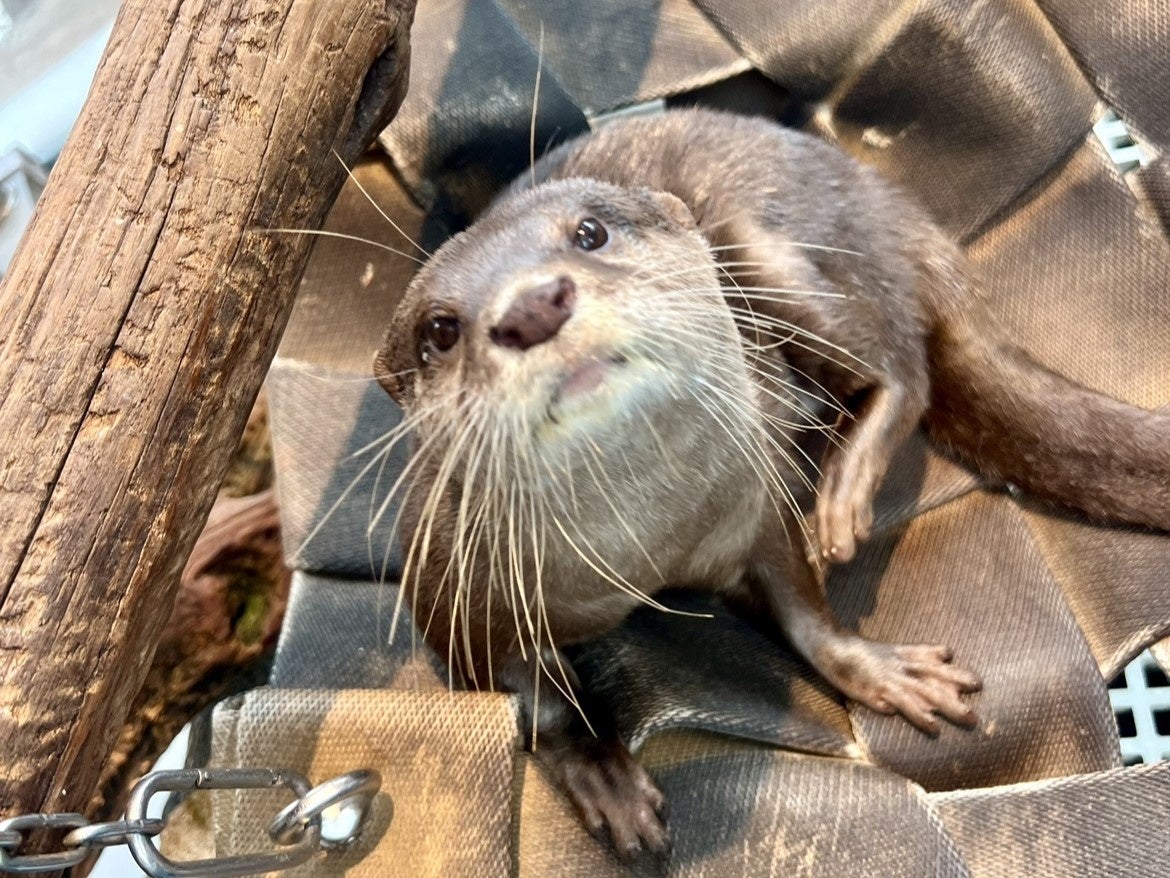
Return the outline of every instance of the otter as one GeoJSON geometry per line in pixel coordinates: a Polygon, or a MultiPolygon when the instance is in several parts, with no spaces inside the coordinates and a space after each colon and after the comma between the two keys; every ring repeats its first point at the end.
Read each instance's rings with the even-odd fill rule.
{"type": "Polygon", "coordinates": [[[448,240],[415,276],[394,314],[375,363],[378,380],[403,409],[414,447],[401,483],[402,587],[427,638],[466,686],[518,693],[531,746],[595,833],[608,834],[621,855],[667,848],[666,800],[576,677],[563,648],[606,632],[668,585],[714,591],[766,614],[819,673],[847,697],[936,735],[940,718],[970,728],[977,720],[964,696],[982,685],[942,644],[880,644],[840,627],[821,591],[825,565],[849,561],[873,528],[872,501],[896,449],[921,422],[942,447],[986,474],[1106,521],[1170,527],[1170,418],[1120,403],[1050,372],[1005,338],[982,301],[985,294],[963,253],[907,194],[824,140],[764,120],[690,109],[616,122],[553,150],[505,191],[470,228],[448,240]],[[810,451],[809,437],[827,438],[819,461],[810,451]]]}

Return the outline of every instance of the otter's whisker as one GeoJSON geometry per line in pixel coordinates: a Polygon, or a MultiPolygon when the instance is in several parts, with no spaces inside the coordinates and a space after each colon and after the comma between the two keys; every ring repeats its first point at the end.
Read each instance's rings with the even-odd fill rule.
{"type": "Polygon", "coordinates": [[[864,253],[848,249],[816,244],[799,242],[785,239],[781,240],[759,242],[755,244],[747,243],[740,243],[716,246],[708,246],[708,250],[713,252],[730,250],[747,249],[757,246],[786,246],[845,254],[861,257],[867,257],[864,253]]]}
{"type": "MultiPolygon", "coordinates": [[[[536,526],[538,508],[542,511],[546,508],[542,498],[541,506],[537,506],[534,492],[529,491],[531,522],[529,534],[534,562],[536,599],[539,618],[548,636],[549,647],[563,682],[563,686],[549,674],[549,679],[576,709],[591,734],[596,734],[590,720],[576,696],[573,686],[556,645],[552,626],[549,620],[544,593],[543,574],[543,560],[546,535],[545,528],[545,519],[541,517],[539,541],[536,526]]],[[[529,442],[524,444],[524,461],[528,485],[535,485],[536,473],[529,442]]],[[[544,668],[544,673],[548,674],[548,669],[544,668]]],[[[533,734],[535,739],[535,726],[533,734]]]]}
{"type": "MultiPolygon", "coordinates": [[[[401,518],[409,503],[409,499],[434,454],[438,449],[437,440],[445,435],[440,429],[427,434],[413,451],[409,460],[368,525],[367,538],[371,535],[395,496],[405,487],[398,510],[389,529],[391,534],[398,534],[401,518]]],[[[408,560],[404,560],[397,599],[396,600],[387,643],[393,643],[396,636],[405,594],[408,586],[408,560]]],[[[389,566],[389,560],[394,545],[392,536],[384,549],[378,581],[384,584],[389,566]]],[[[415,626],[411,627],[412,657],[414,650],[415,626]]],[[[457,414],[469,405],[468,400],[456,407],[457,414]]],[[[422,418],[411,417],[410,422],[416,425],[422,418]]],[[[412,600],[412,617],[418,609],[412,600]]],[[[430,407],[427,412],[440,408],[442,404],[430,407]]]]}
{"type": "MultiPolygon", "coordinates": [[[[511,566],[505,566],[500,546],[503,528],[499,524],[504,513],[503,485],[504,449],[493,450],[497,485],[494,500],[493,514],[496,524],[493,528],[493,566],[498,569],[502,588],[506,584],[505,598],[511,609],[516,633],[516,640],[523,660],[527,662],[527,651],[519,614],[519,597],[514,579],[510,574],[511,566]]],[[[504,433],[505,423],[501,418],[497,431],[497,437],[504,433]]]]}
{"type": "MultiPolygon", "coordinates": [[[[772,315],[762,314],[758,311],[742,308],[726,303],[729,310],[740,324],[745,323],[758,329],[768,331],[783,329],[788,335],[786,342],[816,354],[824,359],[858,375],[864,374],[850,364],[842,362],[824,351],[817,350],[797,341],[797,337],[804,338],[837,352],[854,361],[863,369],[869,369],[868,364],[846,349],[805,328],[772,315]]],[[[696,288],[692,290],[676,290],[662,297],[669,302],[672,294],[686,301],[682,294],[712,292],[706,288],[696,288]]],[[[775,301],[772,297],[756,296],[745,293],[742,298],[754,298],[760,301],[775,301]]]]}
{"type": "MultiPolygon", "coordinates": [[[[785,425],[795,429],[823,431],[828,428],[816,421],[815,416],[802,406],[795,399],[758,385],[758,390],[795,414],[800,416],[805,420],[797,421],[779,421],[785,425]]],[[[649,344],[656,345],[659,350],[665,350],[664,340],[676,342],[681,339],[694,339],[696,343],[709,345],[713,342],[707,335],[680,327],[663,330],[650,329],[643,327],[640,332],[640,337],[649,344]]],[[[816,400],[832,408],[839,408],[831,399],[823,399],[776,376],[761,373],[761,377],[790,390],[794,393],[800,393],[816,400]]],[[[747,367],[754,368],[745,360],[740,360],[731,354],[720,352],[706,354],[714,362],[736,369],[747,367]]]]}
{"type": "Polygon", "coordinates": [[[582,462],[592,477],[597,488],[599,496],[603,497],[613,514],[615,519],[630,537],[634,544],[645,558],[660,581],[664,582],[665,578],[651,555],[646,549],[637,535],[636,531],[632,528],[613,501],[611,495],[616,497],[620,493],[609,478],[595,444],[590,443],[593,456],[608,486],[608,491],[601,483],[595,470],[586,458],[582,458],[582,462]]]}
{"type": "MultiPolygon", "coordinates": [[[[408,588],[408,562],[404,559],[402,571],[387,643],[394,644],[406,592],[408,588]]],[[[419,479],[426,465],[420,465],[411,481],[407,484],[400,507],[390,530],[392,534],[397,534],[402,512],[406,507],[410,496],[419,484],[419,479]]],[[[390,541],[384,551],[380,575],[383,582],[387,571],[392,547],[390,541]]],[[[417,626],[417,608],[412,600],[411,612],[416,624],[411,626],[412,646],[412,656],[413,652],[414,633],[417,626]]],[[[424,463],[429,460],[435,449],[433,447],[427,450],[424,463]]],[[[411,460],[422,456],[417,454],[411,460]]]]}
{"type": "Polygon", "coordinates": [[[367,529],[367,538],[372,534],[395,497],[397,492],[407,477],[412,471],[419,472],[428,458],[429,452],[441,434],[437,432],[425,437],[414,450],[399,476],[379,506],[377,512],[370,517],[367,529]]]}
{"type": "MultiPolygon", "coordinates": [[[[519,489],[519,480],[513,477],[509,499],[509,553],[512,576],[522,603],[523,611],[529,634],[535,648],[537,641],[537,627],[534,623],[531,612],[530,600],[525,586],[522,559],[520,555],[520,539],[517,534],[523,535],[523,529],[517,529],[516,520],[518,515],[517,496],[519,489]]],[[[522,434],[519,413],[514,413],[511,451],[513,470],[513,475],[519,472],[519,441],[522,434]]]]}
{"type": "MultiPolygon", "coordinates": [[[[700,389],[691,387],[692,395],[724,430],[733,443],[756,472],[762,483],[775,489],[798,520],[803,521],[798,505],[771,462],[758,444],[754,448],[755,454],[751,453],[741,440],[752,441],[736,435],[727,421],[729,416],[738,417],[734,408],[730,413],[722,409],[716,401],[706,397],[700,389]]],[[[777,515],[782,521],[785,516],[776,504],[775,496],[769,491],[777,515]]]]}
{"type": "Polygon", "coordinates": [[[379,381],[385,378],[398,377],[416,372],[416,369],[409,369],[394,373],[376,373],[370,376],[360,377],[347,376],[343,377],[320,373],[305,365],[291,361],[286,358],[282,358],[280,368],[319,381],[332,384],[342,384],[361,383],[366,384],[379,381]]]}
{"type": "MultiPolygon", "coordinates": [[[[790,468],[805,485],[809,489],[815,491],[815,486],[784,448],[779,445],[765,430],[760,430],[761,434],[764,440],[770,443],[790,468]]],[[[707,389],[714,396],[723,398],[730,408],[735,408],[740,402],[718,386],[696,375],[690,379],[707,389]]]]}
{"type": "Polygon", "coordinates": [[[815,298],[825,298],[840,299],[845,298],[847,294],[803,288],[774,288],[754,285],[741,288],[747,298],[746,293],[752,293],[754,298],[761,301],[770,301],[780,303],[792,303],[802,299],[815,298]],[[768,292],[767,296],[761,295],[768,292]]]}
{"type": "MultiPolygon", "coordinates": [[[[482,412],[477,409],[464,424],[455,441],[450,445],[436,475],[429,495],[420,517],[420,523],[412,540],[411,553],[404,568],[404,582],[406,578],[405,570],[410,569],[414,578],[414,592],[418,591],[421,574],[429,554],[435,520],[439,505],[444,495],[461,452],[475,429],[482,412]],[[421,543],[417,543],[421,531],[422,536],[421,543]],[[415,555],[416,544],[420,553],[415,555]],[[421,525],[425,519],[425,528],[421,525]]],[[[423,630],[424,640],[429,632],[441,595],[437,595],[423,630]]],[[[448,577],[444,576],[441,584],[446,585],[448,577]]],[[[448,682],[453,686],[453,676],[448,682]]],[[[450,659],[450,643],[448,650],[450,659]]]]}
{"type": "Polygon", "coordinates": [[[420,245],[405,232],[383,209],[368,192],[338,152],[334,148],[333,153],[342,166],[351,182],[355,185],[366,199],[394,230],[426,257],[433,255],[420,245]]]}
{"type": "Polygon", "coordinates": [[[530,125],[530,166],[529,170],[531,185],[536,186],[535,165],[536,158],[535,151],[535,140],[539,95],[543,65],[544,49],[544,25],[542,19],[539,26],[539,36],[537,66],[533,93],[532,110],[530,125]]]}
{"type": "Polygon", "coordinates": [[[569,535],[560,519],[553,514],[552,522],[575,553],[599,576],[623,592],[643,603],[660,611],[676,615],[698,618],[712,618],[711,614],[687,612],[668,607],[655,600],[629,583],[615,571],[612,576],[598,565],[610,566],[578,531],[578,536],[596,560],[589,558],[569,535]]]}
{"type": "Polygon", "coordinates": [[[371,469],[392,451],[395,444],[391,443],[382,449],[368,462],[363,467],[334,501],[310,531],[293,553],[294,557],[299,556],[322,529],[349,495],[371,469]]]}
{"type": "Polygon", "coordinates": [[[454,396],[448,395],[427,407],[414,410],[398,424],[378,437],[357,449],[348,455],[349,460],[358,457],[392,439],[396,442],[406,435],[416,431],[419,425],[430,415],[445,408],[454,396]]]}
{"type": "Polygon", "coordinates": [[[279,228],[249,229],[250,234],[279,234],[323,237],[347,240],[368,245],[400,256],[421,265],[425,264],[423,260],[405,252],[385,244],[358,236],[343,233],[321,230],[279,228]]]}
{"type": "Polygon", "coordinates": [[[472,684],[478,689],[479,685],[475,669],[476,662],[471,641],[470,627],[470,595],[469,574],[474,571],[467,569],[474,563],[467,553],[475,547],[470,545],[470,535],[468,531],[468,516],[473,495],[477,493],[475,485],[486,444],[485,417],[476,420],[476,429],[470,453],[464,457],[464,475],[461,495],[456,514],[456,531],[448,566],[454,565],[456,587],[453,599],[453,612],[450,624],[450,638],[453,643],[455,637],[456,619],[460,614],[460,598],[464,598],[462,629],[464,652],[472,684]]]}
{"type": "MultiPolygon", "coordinates": [[[[843,412],[847,410],[836,399],[832,393],[825,388],[818,382],[811,382],[825,393],[824,398],[816,397],[817,401],[827,406],[843,412]]],[[[751,305],[751,297],[746,296],[743,288],[735,277],[725,269],[721,267],[722,273],[729,278],[740,296],[744,298],[750,312],[755,315],[755,310],[751,305]]],[[[782,385],[790,390],[799,392],[800,389],[773,374],[769,376],[773,381],[782,385]]],[[[762,358],[757,355],[754,359],[757,363],[761,361],[771,362],[771,358],[762,358]]],[[[754,371],[759,376],[764,377],[765,373],[755,366],[754,371]]],[[[729,310],[731,310],[734,317],[735,310],[729,304],[729,310]]]]}
{"type": "MultiPolygon", "coordinates": [[[[455,532],[447,564],[443,574],[443,581],[447,581],[453,568],[455,576],[455,591],[451,598],[452,615],[449,621],[448,653],[452,653],[456,639],[456,627],[460,618],[461,598],[469,592],[466,579],[468,559],[467,517],[479,461],[481,456],[484,414],[481,410],[471,422],[470,437],[471,451],[462,456],[464,464],[464,476],[455,518],[455,532]]],[[[470,640],[469,611],[461,616],[464,652],[467,665],[467,675],[475,689],[480,689],[475,669],[475,661],[470,640]]]]}

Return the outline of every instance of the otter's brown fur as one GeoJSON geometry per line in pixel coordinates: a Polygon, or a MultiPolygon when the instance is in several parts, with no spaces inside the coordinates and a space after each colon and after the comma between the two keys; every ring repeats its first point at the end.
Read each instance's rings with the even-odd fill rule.
{"type": "Polygon", "coordinates": [[[375,368],[416,431],[416,450],[401,513],[407,560],[403,583],[428,636],[468,684],[520,692],[543,759],[594,830],[608,829],[619,851],[664,847],[663,796],[622,746],[609,719],[592,704],[559,648],[609,629],[667,584],[742,594],[769,611],[799,651],[839,690],[880,712],[900,712],[925,732],[937,731],[937,715],[967,726],[976,720],[960,696],[980,685],[942,646],[878,644],[839,628],[825,604],[794,497],[803,479],[801,435],[837,424],[841,434],[821,462],[814,542],[830,560],[849,560],[872,526],[872,501],[893,453],[924,416],[943,444],[992,473],[1099,516],[1165,527],[1170,521],[1170,433],[1168,421],[1080,388],[1039,367],[998,335],[962,253],[905,194],[826,143],[764,122],[700,110],[618,122],[553,152],[522,178],[468,231],[450,240],[418,274],[395,315],[375,368]]]}

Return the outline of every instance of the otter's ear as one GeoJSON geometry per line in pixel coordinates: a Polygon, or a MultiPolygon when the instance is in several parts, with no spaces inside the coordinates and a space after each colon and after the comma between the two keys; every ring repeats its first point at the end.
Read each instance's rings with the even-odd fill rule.
{"type": "Polygon", "coordinates": [[[668,192],[655,192],[654,196],[659,205],[671,220],[686,229],[696,229],[697,225],[694,217],[690,210],[682,200],[668,192]]]}

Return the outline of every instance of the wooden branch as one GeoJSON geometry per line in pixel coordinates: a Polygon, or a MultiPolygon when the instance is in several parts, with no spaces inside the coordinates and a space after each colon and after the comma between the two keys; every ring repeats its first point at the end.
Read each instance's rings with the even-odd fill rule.
{"type": "Polygon", "coordinates": [[[405,91],[412,0],[125,0],[83,113],[54,171],[0,293],[0,573],[0,815],[85,809],[172,609],[180,573],[207,515],[289,312],[311,239],[255,232],[273,227],[318,228],[345,175],[334,151],[349,165],[394,113],[405,91]]]}
{"type": "MultiPolygon", "coordinates": [[[[152,766],[187,721],[202,709],[235,692],[264,683],[286,608],[291,574],[283,562],[279,512],[272,484],[272,459],[265,394],[260,394],[209,517],[184,568],[176,601],[162,634],[143,687],[135,698],[88,812],[97,820],[113,820],[123,813],[131,785],[152,766]]],[[[75,866],[75,876],[85,871],[75,866]]]]}

